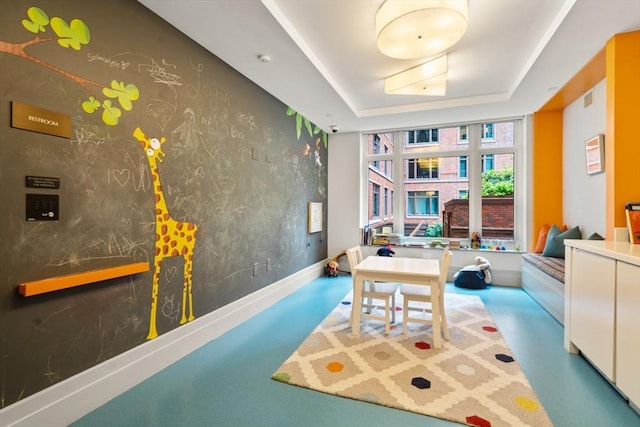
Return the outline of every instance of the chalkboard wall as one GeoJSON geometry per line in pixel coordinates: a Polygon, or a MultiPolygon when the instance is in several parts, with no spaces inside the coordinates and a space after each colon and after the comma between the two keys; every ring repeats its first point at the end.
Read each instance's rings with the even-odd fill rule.
{"type": "Polygon", "coordinates": [[[326,232],[307,233],[307,203],[323,202],[326,225],[327,135],[299,118],[293,111],[133,0],[50,0],[32,1],[4,0],[0,22],[0,172],[0,368],[1,406],[6,406],[150,340],[150,330],[154,261],[161,257],[156,313],[158,335],[179,327],[182,319],[184,277],[191,276],[194,319],[327,258],[326,232]],[[132,263],[149,262],[150,272],[30,297],[17,294],[18,283],[132,263]],[[12,100],[69,115],[73,124],[71,139],[11,128],[12,100]],[[177,223],[194,224],[197,230],[190,271],[184,272],[185,256],[156,255],[156,220],[164,213],[177,223]],[[25,194],[59,194],[59,221],[26,221],[25,194]],[[150,138],[164,139],[156,170],[159,181],[154,183],[149,154],[133,133],[138,127],[150,138]],[[25,176],[60,178],[60,189],[26,188],[25,176]],[[165,198],[166,211],[155,202],[158,196],[165,198]]]}

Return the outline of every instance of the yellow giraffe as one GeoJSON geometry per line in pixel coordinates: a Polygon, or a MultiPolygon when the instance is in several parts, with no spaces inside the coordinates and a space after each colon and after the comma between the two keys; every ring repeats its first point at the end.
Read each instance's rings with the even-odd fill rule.
{"type": "Polygon", "coordinates": [[[165,138],[149,138],[138,126],[132,134],[141,144],[149,162],[155,199],[155,228],[156,234],[155,238],[154,267],[149,331],[147,339],[152,339],[158,336],[156,325],[158,292],[162,259],[167,257],[180,256],[184,257],[184,277],[182,299],[182,316],[180,324],[194,320],[192,297],[192,261],[196,239],[197,226],[192,223],[177,221],[172,218],[167,208],[157,167],[157,162],[162,162],[165,154],[160,147],[166,142],[165,138]],[[189,310],[189,316],[186,315],[187,305],[189,310]]]}

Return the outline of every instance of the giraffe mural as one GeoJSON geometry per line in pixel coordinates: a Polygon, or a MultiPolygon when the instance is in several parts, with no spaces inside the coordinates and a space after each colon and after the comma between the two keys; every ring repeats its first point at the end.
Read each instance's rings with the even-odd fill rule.
{"type": "Polygon", "coordinates": [[[166,205],[157,165],[166,154],[162,151],[162,145],[166,142],[165,138],[149,138],[138,126],[132,134],[142,146],[149,162],[155,199],[155,239],[154,266],[149,331],[147,339],[152,339],[158,336],[156,325],[158,302],[158,293],[162,260],[167,257],[180,256],[184,257],[184,278],[182,296],[182,315],[180,324],[194,320],[192,298],[192,263],[197,231],[197,226],[192,223],[177,221],[172,218],[166,205]]]}

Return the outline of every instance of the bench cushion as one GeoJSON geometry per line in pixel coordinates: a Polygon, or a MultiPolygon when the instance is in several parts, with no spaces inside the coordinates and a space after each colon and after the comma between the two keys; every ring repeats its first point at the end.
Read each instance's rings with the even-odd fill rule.
{"type": "Polygon", "coordinates": [[[529,263],[564,284],[565,260],[562,258],[548,257],[533,253],[526,253],[522,255],[522,260],[529,263]]]}

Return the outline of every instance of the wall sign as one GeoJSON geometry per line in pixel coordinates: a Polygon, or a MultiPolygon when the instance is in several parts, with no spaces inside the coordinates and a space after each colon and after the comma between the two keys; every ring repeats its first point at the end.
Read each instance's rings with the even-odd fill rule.
{"type": "Polygon", "coordinates": [[[26,187],[31,188],[41,188],[56,189],[60,188],[60,178],[51,177],[31,176],[26,176],[26,187]]]}
{"type": "Polygon", "coordinates": [[[11,101],[11,127],[16,128],[67,138],[71,138],[71,119],[69,115],[64,114],[52,111],[15,101],[11,101]]]}

